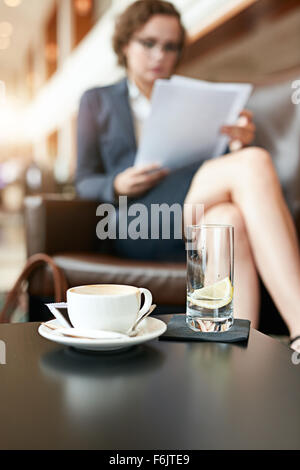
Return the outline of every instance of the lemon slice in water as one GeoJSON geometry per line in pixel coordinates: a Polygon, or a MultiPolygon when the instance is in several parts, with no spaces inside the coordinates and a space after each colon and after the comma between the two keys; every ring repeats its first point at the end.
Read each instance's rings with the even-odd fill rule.
{"type": "Polygon", "coordinates": [[[218,282],[213,284],[194,291],[188,298],[189,302],[200,307],[210,309],[214,309],[223,307],[227,305],[232,301],[233,295],[233,287],[228,276],[226,278],[218,282]]]}

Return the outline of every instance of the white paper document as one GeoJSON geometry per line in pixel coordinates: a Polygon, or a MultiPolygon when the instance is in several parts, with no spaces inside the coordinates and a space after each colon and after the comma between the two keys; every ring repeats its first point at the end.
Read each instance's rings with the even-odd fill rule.
{"type": "Polygon", "coordinates": [[[250,96],[252,89],[251,84],[227,83],[214,83],[175,76],[169,80],[157,80],[153,91],[151,113],[144,126],[136,158],[135,165],[139,166],[156,162],[168,168],[173,169],[222,155],[225,151],[229,141],[228,137],[221,134],[220,130],[223,125],[231,125],[235,124],[241,111],[245,106],[250,96]]]}

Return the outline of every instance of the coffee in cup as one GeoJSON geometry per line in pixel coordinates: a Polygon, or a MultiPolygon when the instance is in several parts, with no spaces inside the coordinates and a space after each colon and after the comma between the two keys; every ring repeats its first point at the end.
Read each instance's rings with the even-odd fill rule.
{"type": "Polygon", "coordinates": [[[107,284],[99,284],[74,287],[67,290],[67,301],[69,318],[72,324],[75,328],[94,329],[99,330],[114,331],[122,333],[126,333],[133,324],[137,317],[147,312],[151,306],[152,302],[152,295],[149,290],[132,286],[107,284]],[[143,306],[141,310],[141,297],[143,293],[145,298],[143,306]]]}

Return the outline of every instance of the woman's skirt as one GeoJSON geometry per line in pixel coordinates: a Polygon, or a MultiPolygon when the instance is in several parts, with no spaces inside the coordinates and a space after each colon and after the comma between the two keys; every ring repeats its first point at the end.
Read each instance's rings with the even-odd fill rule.
{"type": "Polygon", "coordinates": [[[170,261],[177,262],[184,261],[186,257],[183,236],[183,229],[182,218],[184,201],[194,175],[199,168],[198,163],[174,171],[155,187],[139,198],[123,200],[122,205],[117,210],[117,238],[114,242],[114,252],[119,256],[132,259],[143,260],[170,261]]]}

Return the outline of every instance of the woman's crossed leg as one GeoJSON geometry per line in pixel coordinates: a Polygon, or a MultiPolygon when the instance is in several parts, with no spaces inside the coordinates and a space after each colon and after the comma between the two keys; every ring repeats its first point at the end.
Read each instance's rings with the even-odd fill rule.
{"type": "MultiPolygon", "coordinates": [[[[236,311],[240,317],[248,317],[257,327],[259,300],[257,269],[277,307],[288,327],[292,337],[300,335],[300,261],[298,240],[294,224],[283,196],[279,181],[270,156],[264,149],[252,147],[205,162],[195,175],[185,200],[185,211],[197,204],[204,204],[206,223],[232,223],[235,227],[235,292],[236,311]]],[[[184,220],[189,220],[190,214],[186,211],[184,220]]],[[[200,221],[194,219],[192,223],[196,224],[200,221]]]]}

